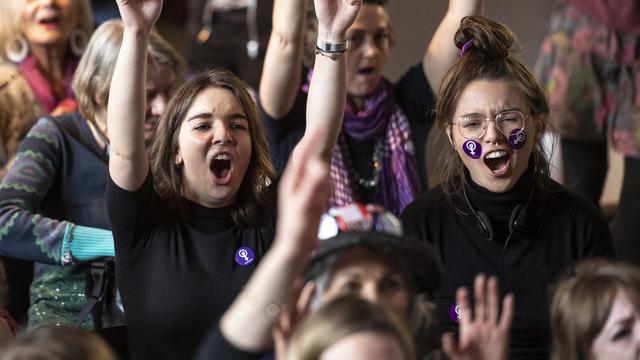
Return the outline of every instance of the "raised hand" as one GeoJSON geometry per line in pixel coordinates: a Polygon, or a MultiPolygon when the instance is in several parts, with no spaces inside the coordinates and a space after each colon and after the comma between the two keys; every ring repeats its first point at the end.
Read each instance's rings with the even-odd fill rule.
{"type": "Polygon", "coordinates": [[[318,35],[323,41],[340,42],[345,40],[347,30],[355,20],[359,9],[363,0],[314,0],[315,10],[318,21],[318,35]]]}
{"type": "Polygon", "coordinates": [[[451,360],[468,360],[493,359],[500,360],[507,359],[509,335],[514,309],[514,299],[512,294],[506,295],[503,301],[502,313],[499,317],[499,292],[496,277],[491,277],[487,280],[484,274],[480,274],[475,278],[474,287],[475,310],[472,314],[467,288],[459,288],[456,293],[456,303],[461,307],[460,332],[458,344],[451,334],[444,334],[442,338],[442,346],[444,351],[451,360]]]}
{"type": "Polygon", "coordinates": [[[116,0],[125,28],[138,31],[149,31],[157,20],[161,12],[163,1],[161,0],[116,0]]]}

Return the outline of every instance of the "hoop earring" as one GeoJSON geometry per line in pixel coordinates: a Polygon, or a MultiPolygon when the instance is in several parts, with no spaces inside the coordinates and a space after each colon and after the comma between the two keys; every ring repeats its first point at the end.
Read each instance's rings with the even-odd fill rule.
{"type": "Polygon", "coordinates": [[[9,61],[17,64],[23,61],[27,56],[29,51],[29,47],[28,43],[26,39],[23,34],[18,34],[15,38],[10,40],[5,46],[6,55],[9,61]]]}
{"type": "Polygon", "coordinates": [[[70,38],[70,46],[71,50],[76,57],[81,57],[88,43],[88,37],[84,31],[78,28],[77,28],[72,31],[70,38]]]}

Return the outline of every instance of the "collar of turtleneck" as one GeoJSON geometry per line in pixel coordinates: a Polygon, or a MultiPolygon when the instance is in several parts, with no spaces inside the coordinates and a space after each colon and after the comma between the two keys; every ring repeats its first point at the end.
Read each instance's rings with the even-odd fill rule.
{"type": "Polygon", "coordinates": [[[534,182],[534,165],[530,162],[528,168],[518,180],[513,188],[506,192],[502,193],[495,193],[473,182],[467,169],[465,168],[465,174],[466,182],[464,186],[469,200],[476,211],[481,210],[487,214],[490,218],[504,221],[508,220],[515,206],[519,204],[526,204],[531,193],[534,182]]]}

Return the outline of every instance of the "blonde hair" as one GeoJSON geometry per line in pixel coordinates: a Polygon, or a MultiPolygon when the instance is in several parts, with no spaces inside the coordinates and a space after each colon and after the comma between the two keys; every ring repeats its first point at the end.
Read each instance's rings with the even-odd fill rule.
{"type": "Polygon", "coordinates": [[[18,360],[37,359],[60,360],[116,360],[117,358],[107,344],[99,337],[95,334],[82,330],[74,329],[67,327],[51,326],[49,327],[41,327],[28,332],[21,336],[1,354],[0,360],[18,360]]]}
{"type": "MultiPolygon", "coordinates": [[[[77,99],[80,111],[85,119],[92,122],[98,112],[107,108],[109,91],[115,65],[121,46],[124,30],[124,26],[121,20],[116,19],[105,22],[97,28],[91,38],[75,72],[73,80],[72,87],[77,99]]],[[[167,66],[176,74],[176,83],[184,76],[184,62],[171,45],[154,30],[150,34],[148,49],[149,53],[148,58],[151,67],[167,66]]]]}
{"type": "MultiPolygon", "coordinates": [[[[21,15],[25,1],[23,0],[2,0],[0,3],[0,14],[2,14],[2,20],[0,23],[0,59],[8,62],[7,51],[7,46],[12,47],[16,40],[16,36],[20,34],[20,25],[21,15]]],[[[93,23],[92,8],[89,0],[72,0],[78,8],[78,22],[77,27],[88,39],[92,32],[94,27],[93,23]]]]}
{"type": "Polygon", "coordinates": [[[551,360],[578,359],[593,359],[592,344],[606,323],[617,293],[621,290],[628,297],[636,312],[640,312],[640,269],[632,265],[611,262],[603,260],[590,260],[577,265],[574,275],[565,279],[557,286],[552,301],[550,313],[552,344],[551,360]]]}
{"type": "Polygon", "coordinates": [[[295,331],[288,352],[287,360],[318,360],[323,352],[339,341],[350,335],[362,332],[372,332],[391,336],[397,341],[403,353],[403,360],[415,360],[415,352],[412,338],[406,325],[397,314],[385,306],[378,305],[355,297],[342,297],[329,302],[317,311],[311,314],[295,331]]]}

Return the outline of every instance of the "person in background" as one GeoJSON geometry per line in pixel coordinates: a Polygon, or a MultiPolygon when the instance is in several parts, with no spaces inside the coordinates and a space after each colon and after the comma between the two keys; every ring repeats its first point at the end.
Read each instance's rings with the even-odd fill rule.
{"type": "Polygon", "coordinates": [[[624,154],[624,171],[619,201],[610,224],[610,228],[618,259],[640,263],[640,242],[638,238],[640,227],[637,215],[640,211],[640,116],[640,14],[640,3],[636,0],[559,0],[552,18],[549,34],[542,43],[536,69],[537,76],[549,92],[551,109],[550,120],[560,135],[564,174],[564,185],[599,206],[608,167],[608,147],[624,154]]]}
{"type": "Polygon", "coordinates": [[[70,328],[62,326],[47,326],[31,330],[24,334],[17,340],[9,346],[0,350],[0,360],[46,359],[51,360],[117,360],[117,358],[107,344],[94,334],[83,330],[70,328]]]}
{"type": "Polygon", "coordinates": [[[6,306],[8,299],[8,289],[4,267],[0,261],[0,348],[4,347],[15,339],[18,329],[14,319],[11,316],[4,307],[6,306]]]}
{"type": "Polygon", "coordinates": [[[271,27],[271,14],[274,0],[188,0],[188,36],[187,55],[190,74],[195,74],[213,67],[224,67],[248,83],[253,90],[257,91],[262,70],[264,57],[271,27]]]}
{"type": "MultiPolygon", "coordinates": [[[[0,91],[0,104],[5,106],[0,106],[0,128],[2,132],[0,146],[0,176],[5,173],[13,160],[20,142],[40,115],[49,114],[59,115],[77,110],[77,104],[71,88],[72,76],[93,29],[92,15],[89,0],[2,0],[0,4],[0,13],[2,17],[0,24],[0,85],[4,85],[0,91]]],[[[17,320],[23,321],[28,307],[28,290],[33,274],[33,263],[3,257],[11,287],[10,299],[8,307],[17,320]]]]}
{"type": "MultiPolygon", "coordinates": [[[[0,184],[0,225],[3,229],[0,254],[36,262],[36,275],[31,287],[31,305],[29,309],[29,328],[44,325],[74,325],[85,303],[85,283],[91,260],[104,256],[114,256],[113,238],[107,216],[104,193],[108,177],[109,140],[106,117],[110,85],[123,36],[123,23],[119,20],[110,20],[100,26],[92,37],[75,73],[72,85],[81,111],[57,117],[43,116],[32,128],[20,146],[16,159],[0,184]]],[[[153,123],[163,110],[176,84],[184,74],[183,61],[166,41],[153,31],[149,45],[149,67],[146,93],[150,103],[146,110],[147,123],[153,123]]],[[[93,327],[92,319],[88,316],[82,325],[89,328],[93,327]]],[[[153,127],[147,124],[146,138],[151,138],[153,127]]]]}
{"type": "Polygon", "coordinates": [[[566,276],[555,288],[550,312],[552,339],[551,360],[569,360],[588,359],[599,360],[610,359],[629,360],[638,358],[640,351],[640,271],[636,266],[600,260],[591,260],[578,264],[570,276],[566,276]]]}
{"type": "MultiPolygon", "coordinates": [[[[330,51],[335,55],[347,52],[347,103],[332,160],[331,174],[334,190],[331,206],[342,206],[355,202],[379,204],[396,215],[427,187],[425,147],[429,130],[433,122],[432,113],[435,98],[433,89],[438,89],[446,71],[455,59],[457,52],[450,42],[461,17],[481,12],[483,0],[450,0],[447,12],[428,45],[422,58],[403,75],[397,83],[393,84],[381,75],[393,41],[393,31],[385,0],[365,0],[356,20],[347,32],[347,40],[330,49],[326,43],[313,41],[313,50],[330,51]]],[[[305,115],[306,87],[311,72],[303,68],[303,58],[307,11],[306,1],[292,0],[277,0],[274,5],[273,28],[267,52],[259,90],[259,101],[268,130],[273,151],[273,161],[277,171],[281,172],[292,150],[310,123],[305,115]]]]}
{"type": "Polygon", "coordinates": [[[457,287],[470,287],[479,272],[496,277],[501,289],[514,295],[517,303],[511,337],[509,357],[513,359],[547,358],[549,349],[548,302],[545,289],[578,260],[594,257],[613,256],[614,252],[608,228],[597,209],[549,178],[549,169],[542,145],[541,136],[547,128],[549,108],[545,92],[516,53],[513,33],[504,26],[480,15],[463,18],[453,41],[460,50],[460,55],[443,80],[436,109],[438,127],[450,142],[441,160],[443,183],[420,196],[401,214],[406,233],[434,245],[444,265],[444,279],[435,296],[441,331],[457,333],[460,321],[457,317],[455,295],[457,287]]]}

